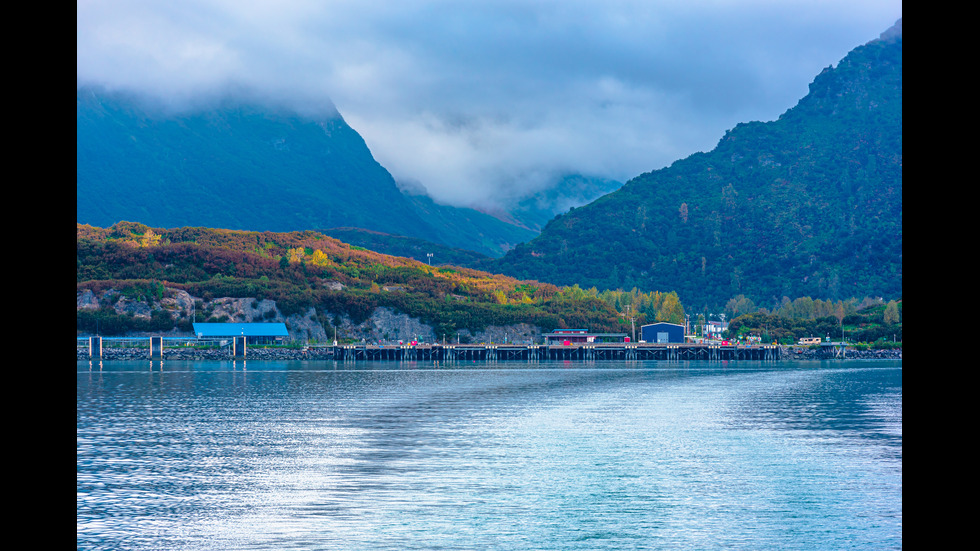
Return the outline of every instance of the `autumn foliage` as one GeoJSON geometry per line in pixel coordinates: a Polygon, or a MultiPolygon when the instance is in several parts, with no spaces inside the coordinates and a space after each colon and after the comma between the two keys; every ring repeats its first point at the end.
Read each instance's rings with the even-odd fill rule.
{"type": "Polygon", "coordinates": [[[77,290],[142,289],[144,295],[164,289],[180,289],[206,301],[221,297],[249,297],[275,300],[283,315],[307,312],[311,307],[321,314],[347,314],[355,323],[367,319],[376,308],[384,306],[420,319],[442,332],[450,333],[460,329],[481,330],[490,325],[533,324],[546,331],[562,327],[581,327],[600,332],[624,332],[629,323],[622,314],[625,301],[635,304],[633,312],[643,319],[665,317],[678,322],[684,314],[675,294],[666,301],[672,311],[664,315],[652,307],[651,296],[636,292],[584,290],[577,286],[563,287],[453,266],[433,266],[410,259],[376,253],[312,231],[280,233],[238,231],[190,227],[170,229],[151,228],[138,223],[120,222],[106,229],[77,224],[77,290]],[[647,313],[642,312],[641,303],[647,303],[647,313]]]}

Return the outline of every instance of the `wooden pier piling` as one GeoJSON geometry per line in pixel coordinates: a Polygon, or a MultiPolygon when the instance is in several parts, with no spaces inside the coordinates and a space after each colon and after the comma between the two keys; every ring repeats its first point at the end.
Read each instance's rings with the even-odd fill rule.
{"type": "Polygon", "coordinates": [[[466,361],[479,360],[490,361],[507,360],[530,361],[553,360],[663,360],[674,361],[697,360],[723,361],[740,360],[780,360],[781,348],[776,345],[739,346],[735,345],[691,344],[611,343],[584,343],[567,345],[469,344],[394,345],[386,346],[358,344],[333,346],[333,358],[344,361],[415,361],[419,360],[442,361],[466,361]]]}
{"type": "Polygon", "coordinates": [[[102,359],[102,336],[93,336],[89,338],[89,357],[92,359],[102,359]]]}
{"type": "Polygon", "coordinates": [[[150,360],[163,360],[163,338],[159,336],[150,336],[150,360]]]}

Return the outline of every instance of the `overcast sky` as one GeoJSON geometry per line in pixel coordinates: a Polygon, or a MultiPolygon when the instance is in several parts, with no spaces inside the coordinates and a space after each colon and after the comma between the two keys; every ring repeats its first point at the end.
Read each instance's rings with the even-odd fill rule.
{"type": "Polygon", "coordinates": [[[349,124],[363,136],[376,159],[400,181],[420,184],[437,200],[456,205],[501,203],[551,184],[559,174],[576,173],[626,180],[697,152],[711,150],[726,131],[740,122],[773,120],[804,96],[812,79],[855,47],[877,37],[903,15],[899,0],[147,0],[77,0],[77,75],[79,83],[148,91],[172,101],[207,98],[230,87],[243,88],[308,110],[333,104],[349,124]]]}

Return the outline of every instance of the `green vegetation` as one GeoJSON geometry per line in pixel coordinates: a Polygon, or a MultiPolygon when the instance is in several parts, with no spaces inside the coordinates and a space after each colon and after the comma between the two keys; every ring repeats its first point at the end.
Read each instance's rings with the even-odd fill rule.
{"type": "Polygon", "coordinates": [[[553,219],[536,239],[514,248],[491,269],[520,278],[533,278],[565,285],[577,284],[605,289],[630,288],[677,292],[686,305],[697,311],[718,310],[733,296],[741,295],[774,311],[785,297],[815,297],[834,301],[852,297],[877,296],[895,299],[902,295],[902,40],[875,41],[855,49],[835,68],[826,68],[811,84],[809,94],[776,121],[739,124],[725,135],[713,151],[691,155],[666,168],[638,176],[613,193],[553,219]]]}
{"type": "Polygon", "coordinates": [[[854,300],[832,302],[816,300],[805,297],[790,301],[786,300],[780,308],[772,313],[762,310],[738,316],[730,322],[726,338],[745,339],[750,335],[760,337],[763,342],[777,342],[781,344],[794,344],[803,337],[819,337],[825,340],[837,341],[844,340],[865,347],[883,348],[900,347],[902,339],[902,300],[888,301],[866,299],[859,303],[854,300]]]}
{"type": "MultiPolygon", "coordinates": [[[[462,329],[480,331],[490,325],[532,324],[547,332],[556,328],[584,327],[599,332],[625,332],[630,323],[621,313],[629,303],[640,320],[653,319],[683,320],[684,312],[676,294],[586,290],[577,286],[561,287],[536,281],[524,281],[462,267],[431,266],[414,260],[376,253],[312,231],[282,233],[193,228],[160,229],[123,221],[106,229],[77,224],[77,291],[91,290],[95,294],[111,289],[138,302],[159,301],[177,289],[205,301],[223,297],[273,299],[283,315],[302,314],[314,307],[325,329],[333,322],[331,315],[348,315],[356,324],[365,321],[377,307],[389,307],[433,326],[438,334],[451,334],[462,329]]],[[[135,331],[191,330],[187,318],[175,319],[158,309],[148,321],[108,309],[94,311],[78,309],[77,330],[116,334],[135,331]]],[[[196,313],[199,321],[221,321],[202,308],[196,313]]]]}
{"type": "Polygon", "coordinates": [[[409,258],[439,266],[448,265],[463,266],[479,269],[490,261],[491,257],[470,250],[450,247],[416,238],[390,234],[357,228],[331,228],[318,230],[329,237],[333,237],[348,244],[384,254],[409,258]],[[433,254],[431,259],[426,255],[433,254]]]}
{"type": "MultiPolygon", "coordinates": [[[[500,326],[527,323],[548,331],[557,328],[586,328],[599,332],[630,333],[631,327],[659,321],[685,324],[686,312],[675,292],[582,289],[578,284],[562,288],[545,282],[519,280],[462,267],[432,266],[406,258],[383,255],[313,232],[246,232],[200,228],[153,229],[141,224],[123,222],[106,229],[77,224],[77,289],[99,294],[110,289],[134,303],[165,303],[180,289],[196,298],[196,316],[199,321],[228,321],[205,307],[204,302],[223,297],[273,299],[283,315],[302,314],[313,308],[326,331],[335,321],[333,316],[346,314],[357,324],[367,319],[377,307],[388,307],[431,324],[437,334],[454,334],[458,330],[480,331],[490,325],[500,326]]],[[[731,319],[728,338],[761,337],[764,342],[795,343],[800,337],[828,337],[838,341],[843,330],[849,342],[872,343],[878,349],[902,342],[902,302],[876,299],[829,301],[808,298],[786,299],[771,313],[741,295],[730,300],[726,312],[731,319]]],[[[152,310],[145,318],[103,307],[97,310],[77,309],[77,331],[119,336],[131,332],[192,331],[190,318],[172,315],[167,306],[152,310]]]]}

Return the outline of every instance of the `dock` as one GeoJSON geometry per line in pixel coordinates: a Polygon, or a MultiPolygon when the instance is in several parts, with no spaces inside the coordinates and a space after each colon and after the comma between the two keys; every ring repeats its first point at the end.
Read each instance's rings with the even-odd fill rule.
{"type": "MultiPolygon", "coordinates": [[[[669,360],[679,361],[696,360],[723,361],[746,360],[780,360],[783,349],[777,345],[749,345],[690,343],[626,343],[622,342],[549,344],[431,344],[427,343],[394,345],[354,344],[288,348],[247,346],[245,337],[229,339],[171,338],[162,337],[105,339],[96,336],[78,339],[77,357],[92,359],[123,359],[149,356],[150,360],[177,359],[283,359],[357,361],[522,361],[669,360]]],[[[843,352],[834,347],[834,357],[843,357],[843,352]]]]}
{"type": "Polygon", "coordinates": [[[340,345],[333,347],[333,359],[346,361],[421,360],[443,361],[472,360],[498,361],[503,360],[534,361],[561,360],[713,360],[721,361],[736,360],[780,360],[781,348],[777,345],[752,345],[748,346],[695,344],[609,343],[584,343],[567,345],[505,344],[432,344],[383,346],[362,344],[340,345]]]}

